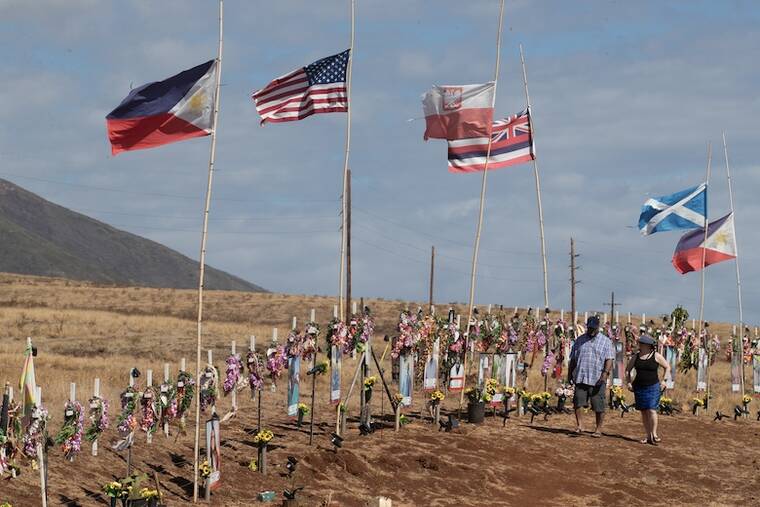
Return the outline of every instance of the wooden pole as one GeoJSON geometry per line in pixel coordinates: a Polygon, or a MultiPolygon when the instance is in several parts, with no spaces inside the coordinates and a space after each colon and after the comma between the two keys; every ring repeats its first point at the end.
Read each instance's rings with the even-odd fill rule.
{"type": "MultiPolygon", "coordinates": [[[[465,377],[463,381],[463,388],[460,394],[459,408],[460,414],[464,400],[464,384],[466,384],[467,366],[467,351],[469,348],[469,328],[473,313],[479,246],[483,220],[488,170],[492,144],[492,135],[489,138],[483,172],[480,197],[479,214],[476,231],[475,242],[473,252],[469,294],[468,313],[468,317],[466,321],[465,340],[465,346],[463,362],[463,369],[465,373],[465,377]]],[[[502,33],[504,8],[504,0],[500,0],[500,6],[497,37],[496,44],[496,57],[494,73],[494,86],[492,108],[495,107],[495,100],[498,82],[502,33]]]]}
{"type": "MultiPolygon", "coordinates": [[[[348,312],[352,305],[351,284],[352,284],[351,267],[351,171],[349,168],[347,179],[346,216],[345,225],[346,223],[346,302],[346,318],[348,321],[353,313],[348,312]]],[[[352,312],[356,314],[356,309],[352,312]]]]}
{"type": "Polygon", "coordinates": [[[745,381],[745,376],[743,354],[743,345],[744,327],[743,312],[742,297],[740,273],[738,249],[738,240],[736,239],[735,224],[735,212],[732,187],[732,182],[730,174],[730,167],[728,155],[725,130],[722,134],[729,196],[730,208],[732,215],[734,227],[734,247],[736,256],[735,261],[737,288],[738,315],[739,319],[739,336],[736,338],[739,342],[737,347],[740,352],[741,358],[741,388],[742,396],[746,394],[745,381]]]}
{"type": "Polygon", "coordinates": [[[340,319],[345,320],[344,309],[344,271],[346,259],[345,254],[348,239],[347,228],[347,197],[349,177],[349,163],[351,132],[351,117],[352,105],[350,104],[353,60],[354,56],[355,28],[355,0],[350,0],[351,24],[350,46],[349,59],[347,66],[346,87],[346,98],[348,106],[347,116],[343,178],[342,207],[341,246],[339,267],[339,303],[340,319]]]}
{"type": "MultiPolygon", "coordinates": [[[[231,409],[233,414],[236,414],[238,408],[237,401],[237,385],[234,385],[231,394],[231,409]]],[[[236,341],[232,339],[231,344],[231,353],[234,357],[236,354],[236,341]]],[[[242,375],[242,370],[241,373],[242,375]]]]}
{"type": "MultiPolygon", "coordinates": [[[[705,339],[701,340],[701,335],[704,324],[704,289],[705,281],[706,243],[708,235],[709,217],[708,209],[706,204],[705,209],[705,217],[704,234],[702,247],[701,278],[699,323],[698,321],[697,336],[702,342],[702,344],[705,348],[707,356],[706,381],[707,384],[706,389],[707,399],[709,400],[710,389],[709,380],[709,366],[710,360],[709,337],[709,333],[706,333],[705,339]]],[[[711,142],[708,142],[708,150],[705,186],[705,192],[707,192],[710,176],[712,151],[711,142]]]]}
{"type": "Polygon", "coordinates": [[[223,48],[223,0],[219,0],[219,30],[218,49],[216,65],[216,81],[214,101],[207,183],[201,240],[199,264],[198,305],[196,356],[196,379],[198,383],[195,393],[195,427],[193,465],[193,503],[197,503],[198,499],[199,485],[198,481],[199,477],[200,419],[200,387],[199,389],[202,339],[203,294],[204,282],[206,247],[208,228],[208,222],[215,162],[217,132],[220,98],[220,90],[223,48]]]}
{"type": "Polygon", "coordinates": [[[429,287],[429,310],[432,314],[434,301],[433,297],[434,289],[434,277],[435,255],[435,246],[431,246],[431,257],[429,287]]]}
{"type": "Polygon", "coordinates": [[[540,187],[539,169],[537,161],[535,157],[535,150],[534,146],[536,133],[534,120],[531,111],[531,105],[529,93],[526,66],[524,57],[522,43],[519,46],[524,84],[524,88],[531,135],[531,149],[534,155],[533,163],[538,212],[540,235],[544,289],[544,308],[549,308],[548,276],[546,250],[545,243],[543,214],[540,187]]]}

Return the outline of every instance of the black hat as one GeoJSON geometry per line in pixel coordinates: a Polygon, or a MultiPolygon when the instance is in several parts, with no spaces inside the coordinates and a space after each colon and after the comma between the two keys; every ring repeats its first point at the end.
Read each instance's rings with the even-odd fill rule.
{"type": "Polygon", "coordinates": [[[598,317],[599,316],[593,315],[587,319],[587,328],[594,329],[599,329],[600,327],[600,321],[598,317]]]}

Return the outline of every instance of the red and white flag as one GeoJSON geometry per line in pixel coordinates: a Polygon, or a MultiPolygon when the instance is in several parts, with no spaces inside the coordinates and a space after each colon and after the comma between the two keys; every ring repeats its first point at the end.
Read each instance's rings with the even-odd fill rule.
{"type": "Polygon", "coordinates": [[[254,92],[252,96],[261,119],[261,124],[268,122],[276,122],[297,121],[312,115],[321,113],[344,112],[348,111],[348,100],[346,78],[350,49],[341,53],[327,57],[275,79],[262,89],[254,92]]]}
{"type": "Polygon", "coordinates": [[[434,138],[451,140],[489,136],[492,128],[494,104],[495,82],[490,82],[483,84],[444,86],[435,86],[423,95],[422,99],[426,125],[424,139],[434,138]]]}

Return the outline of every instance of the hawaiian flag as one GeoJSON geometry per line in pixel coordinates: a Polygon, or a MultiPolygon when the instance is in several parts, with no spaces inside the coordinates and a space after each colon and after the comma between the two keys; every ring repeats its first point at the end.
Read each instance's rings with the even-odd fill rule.
{"type": "MultiPolygon", "coordinates": [[[[488,159],[488,170],[497,169],[528,162],[535,159],[535,147],[532,136],[530,121],[530,111],[528,109],[513,116],[493,122],[492,129],[490,155],[488,159]]],[[[453,140],[448,142],[448,171],[458,173],[481,171],[485,170],[485,163],[488,152],[488,136],[469,139],[453,140]]]]}
{"type": "Polygon", "coordinates": [[[422,96],[423,108],[426,124],[424,139],[434,138],[451,140],[482,137],[490,135],[493,118],[495,86],[494,81],[482,84],[435,86],[422,96]]]}
{"type": "Polygon", "coordinates": [[[347,70],[350,54],[350,49],[341,53],[324,58],[273,80],[268,85],[252,94],[258,112],[261,117],[261,123],[295,121],[303,119],[314,114],[340,112],[348,112],[348,93],[346,83],[347,70]]]}
{"type": "Polygon", "coordinates": [[[737,258],[733,214],[729,214],[709,224],[707,230],[707,238],[705,242],[705,229],[698,229],[690,232],[683,236],[679,241],[672,259],[673,266],[681,274],[694,271],[699,271],[706,266],[737,258]],[[704,267],[703,263],[703,251],[704,253],[704,267]]]}
{"type": "Polygon", "coordinates": [[[151,148],[191,138],[210,135],[213,125],[213,109],[217,67],[216,60],[212,60],[182,72],[165,80],[147,84],[132,90],[119,106],[106,117],[108,134],[112,147],[112,155],[125,151],[151,148]]]}

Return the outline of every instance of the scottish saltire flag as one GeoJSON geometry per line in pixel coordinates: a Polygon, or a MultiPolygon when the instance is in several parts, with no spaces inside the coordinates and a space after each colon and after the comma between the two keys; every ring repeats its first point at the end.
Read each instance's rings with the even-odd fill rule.
{"type": "Polygon", "coordinates": [[[707,206],[707,186],[705,182],[700,185],[669,195],[651,198],[645,202],[642,208],[639,220],[639,228],[642,235],[648,235],[656,232],[679,229],[703,228],[706,222],[707,206]]]}
{"type": "MultiPolygon", "coordinates": [[[[488,165],[488,170],[502,168],[527,162],[535,159],[535,148],[531,131],[529,109],[512,116],[492,123],[491,147],[488,165]]],[[[485,163],[488,152],[488,136],[468,139],[454,140],[448,142],[448,170],[455,173],[481,171],[485,170],[485,163]]]]}
{"type": "Polygon", "coordinates": [[[191,138],[210,135],[213,125],[213,109],[217,69],[216,60],[209,61],[164,80],[147,84],[132,90],[119,106],[106,116],[108,135],[114,155],[124,151],[151,148],[191,138]]]}
{"type": "Polygon", "coordinates": [[[273,80],[268,85],[252,94],[262,125],[267,122],[281,122],[301,120],[314,114],[340,112],[348,112],[348,96],[346,82],[347,68],[349,61],[350,49],[341,53],[324,58],[273,80]]]}
{"type": "Polygon", "coordinates": [[[704,251],[704,267],[736,258],[736,248],[733,213],[729,214],[709,224],[707,230],[707,238],[705,242],[704,228],[691,231],[682,237],[679,241],[672,259],[673,265],[678,272],[682,274],[693,271],[698,271],[702,269],[703,255],[704,251]]]}
{"type": "Polygon", "coordinates": [[[450,140],[481,137],[490,135],[493,118],[495,86],[494,81],[482,84],[435,86],[422,96],[423,108],[426,124],[424,139],[434,138],[450,140]]]}

